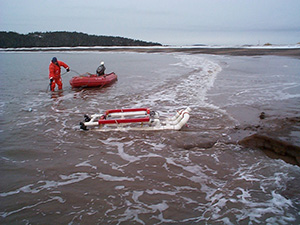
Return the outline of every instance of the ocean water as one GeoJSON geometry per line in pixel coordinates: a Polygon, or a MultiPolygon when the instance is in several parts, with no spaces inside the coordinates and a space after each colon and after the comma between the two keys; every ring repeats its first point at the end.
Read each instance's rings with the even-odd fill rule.
{"type": "MultiPolygon", "coordinates": [[[[241,120],[232,108],[254,108],[290,116],[299,116],[300,82],[300,65],[298,59],[272,56],[256,57],[243,57],[177,54],[159,54],[112,52],[48,52],[0,52],[0,83],[1,87],[0,104],[0,174],[0,224],[56,224],[261,224],[300,224],[300,168],[268,157],[258,150],[245,148],[231,142],[228,133],[248,115],[243,115],[241,120]],[[181,131],[137,132],[101,132],[79,130],[79,122],[83,120],[83,115],[103,112],[108,109],[139,107],[149,107],[163,115],[174,115],[176,111],[188,106],[192,108],[190,121],[181,131]],[[94,72],[101,61],[104,61],[108,72],[114,71],[118,76],[118,82],[101,89],[72,89],[67,81],[78,73],[94,72]],[[48,65],[53,56],[67,63],[72,71],[63,75],[63,92],[51,93],[48,89],[48,65]]],[[[293,133],[292,140],[296,143],[299,138],[298,133],[293,133]]]]}

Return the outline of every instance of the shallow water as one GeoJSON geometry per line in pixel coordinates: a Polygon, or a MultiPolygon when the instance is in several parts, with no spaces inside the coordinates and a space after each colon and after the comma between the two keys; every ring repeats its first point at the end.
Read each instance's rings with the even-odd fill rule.
{"type": "Polygon", "coordinates": [[[300,168],[281,161],[270,159],[258,150],[244,148],[231,142],[227,133],[241,121],[229,109],[239,106],[263,109],[268,108],[281,114],[298,115],[300,107],[294,102],[299,102],[300,72],[299,60],[285,57],[241,57],[171,54],[72,52],[46,52],[24,53],[0,53],[1,73],[0,122],[1,142],[0,221],[4,224],[50,224],[54,222],[61,224],[121,224],[125,223],[148,224],[186,224],[190,223],[247,224],[267,223],[272,224],[299,224],[300,194],[300,168]],[[78,125],[86,113],[92,114],[115,108],[148,107],[168,116],[189,105],[193,109],[188,125],[180,131],[140,132],[112,132],[80,131],[78,125]],[[107,73],[113,71],[118,75],[118,81],[110,86],[100,89],[71,89],[68,80],[77,73],[94,72],[101,60],[106,62],[107,73]],[[53,55],[68,63],[72,71],[63,76],[63,92],[49,93],[48,89],[48,64],[53,55]]]}

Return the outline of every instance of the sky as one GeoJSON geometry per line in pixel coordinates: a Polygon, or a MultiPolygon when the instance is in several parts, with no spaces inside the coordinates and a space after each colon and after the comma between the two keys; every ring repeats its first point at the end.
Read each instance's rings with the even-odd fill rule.
{"type": "Polygon", "coordinates": [[[0,31],[12,31],[24,34],[32,32],[66,31],[79,32],[96,35],[117,36],[160,43],[164,45],[192,45],[196,44],[213,45],[242,45],[246,44],[261,45],[266,43],[277,44],[296,44],[300,42],[300,0],[80,0],[0,0],[0,31]]]}

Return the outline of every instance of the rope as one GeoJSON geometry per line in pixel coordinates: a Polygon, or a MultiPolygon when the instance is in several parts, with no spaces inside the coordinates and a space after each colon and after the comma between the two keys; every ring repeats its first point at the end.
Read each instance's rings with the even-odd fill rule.
{"type": "Polygon", "coordinates": [[[79,75],[82,75],[76,71],[72,69],[69,70],[79,75]]]}

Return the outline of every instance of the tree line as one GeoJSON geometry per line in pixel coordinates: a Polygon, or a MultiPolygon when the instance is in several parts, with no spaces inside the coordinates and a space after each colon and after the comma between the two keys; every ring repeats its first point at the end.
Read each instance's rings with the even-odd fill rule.
{"type": "Polygon", "coordinates": [[[161,46],[161,43],[156,43],[137,40],[121,37],[109,36],[105,36],[89,35],[84,33],[72,32],[59,31],[53,32],[36,32],[25,34],[20,34],[16,32],[10,32],[0,31],[0,48],[4,48],[39,47],[65,47],[88,46],[161,46]]]}

